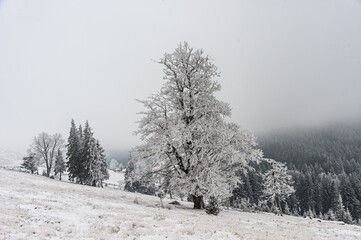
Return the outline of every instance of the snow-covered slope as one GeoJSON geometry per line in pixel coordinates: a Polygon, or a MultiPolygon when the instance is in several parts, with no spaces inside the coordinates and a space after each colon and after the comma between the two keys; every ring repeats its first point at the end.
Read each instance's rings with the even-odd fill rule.
{"type": "Polygon", "coordinates": [[[109,174],[109,179],[105,181],[105,183],[112,184],[119,186],[122,190],[124,187],[124,172],[116,172],[112,170],[108,170],[109,174]]]}
{"type": "MultiPolygon", "coordinates": [[[[246,213],[234,211],[222,211],[219,216],[211,216],[199,210],[193,210],[191,204],[182,202],[182,206],[178,208],[162,209],[158,207],[160,201],[155,197],[134,194],[118,190],[93,188],[45,178],[45,177],[10,171],[0,170],[0,239],[137,239],[255,239],[361,239],[361,227],[352,225],[340,225],[336,223],[313,220],[288,216],[280,217],[272,214],[258,213],[246,213]],[[137,195],[139,204],[132,203],[137,195]]],[[[165,206],[169,207],[169,200],[165,200],[165,206]]]]}

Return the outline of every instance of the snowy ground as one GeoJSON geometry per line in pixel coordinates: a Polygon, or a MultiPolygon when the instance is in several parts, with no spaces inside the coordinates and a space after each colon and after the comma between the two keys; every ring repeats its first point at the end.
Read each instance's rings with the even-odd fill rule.
{"type": "MultiPolygon", "coordinates": [[[[192,210],[190,203],[182,203],[181,208],[159,209],[159,201],[156,197],[137,195],[139,204],[134,204],[135,194],[113,189],[101,189],[48,179],[44,177],[0,169],[0,239],[117,239],[232,239],[361,239],[361,227],[350,225],[340,225],[336,223],[313,220],[288,216],[280,217],[272,214],[258,213],[246,213],[234,211],[222,211],[220,216],[211,216],[199,210],[192,210]]],[[[167,208],[169,201],[165,200],[167,208]]]]}
{"type": "Polygon", "coordinates": [[[116,172],[112,170],[108,170],[109,174],[109,179],[105,181],[105,183],[112,184],[113,184],[120,187],[118,188],[124,189],[124,172],[116,172]]]}

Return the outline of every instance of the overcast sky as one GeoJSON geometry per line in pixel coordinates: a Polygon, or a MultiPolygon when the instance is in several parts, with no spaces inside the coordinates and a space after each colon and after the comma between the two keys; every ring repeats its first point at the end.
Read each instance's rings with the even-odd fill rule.
{"type": "Polygon", "coordinates": [[[170,1],[102,1],[0,0],[0,148],[26,151],[33,137],[43,131],[50,133],[60,132],[67,139],[71,119],[83,124],[87,118],[105,149],[128,149],[140,143],[139,138],[131,133],[136,130],[142,106],[134,99],[144,99],[161,88],[163,81],[162,67],[153,61],[161,58],[165,52],[172,52],[180,42],[187,41],[193,48],[203,48],[206,53],[211,56],[221,72],[221,76],[218,80],[223,86],[218,98],[231,104],[233,111],[231,120],[248,129],[258,132],[287,127],[316,125],[334,121],[361,119],[361,0],[313,0],[291,1],[286,0],[214,1],[170,1]]]}

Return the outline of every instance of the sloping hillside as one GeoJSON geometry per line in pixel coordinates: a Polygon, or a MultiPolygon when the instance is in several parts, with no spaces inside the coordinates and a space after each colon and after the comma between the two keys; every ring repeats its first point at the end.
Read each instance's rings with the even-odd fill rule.
{"type": "Polygon", "coordinates": [[[361,122],[355,122],[353,123],[341,123],[320,127],[315,127],[311,129],[294,129],[287,131],[281,131],[259,137],[259,146],[264,152],[265,158],[272,158],[278,161],[285,162],[292,171],[294,185],[296,192],[287,201],[288,206],[292,211],[302,215],[310,210],[318,216],[329,214],[330,209],[335,209],[335,204],[339,203],[339,195],[341,195],[344,209],[349,210],[354,222],[360,222],[361,216],[361,122]]]}
{"type": "MultiPolygon", "coordinates": [[[[248,213],[233,211],[224,211],[218,216],[211,216],[201,211],[191,209],[191,204],[182,202],[182,207],[159,208],[159,200],[155,197],[134,194],[118,190],[106,189],[101,189],[48,179],[44,177],[11,171],[0,170],[0,239],[141,239],[297,239],[361,239],[361,227],[350,225],[341,225],[337,223],[306,219],[287,216],[282,217],[271,214],[257,213],[248,213]],[[137,195],[139,204],[132,203],[137,195]]],[[[169,200],[165,200],[165,207],[169,206],[169,200]]]]}

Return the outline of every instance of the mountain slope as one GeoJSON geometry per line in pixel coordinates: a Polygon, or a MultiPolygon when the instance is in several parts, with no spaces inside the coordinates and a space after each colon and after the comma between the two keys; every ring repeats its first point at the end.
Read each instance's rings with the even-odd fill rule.
{"type": "MultiPolygon", "coordinates": [[[[222,211],[220,216],[211,216],[201,211],[191,209],[191,204],[183,202],[181,208],[162,209],[158,207],[159,201],[156,197],[135,194],[117,190],[95,188],[58,181],[39,176],[16,172],[0,170],[0,239],[158,239],[312,239],[361,239],[361,227],[350,225],[342,225],[332,222],[327,222],[287,216],[282,217],[263,213],[248,213],[233,211],[222,211]],[[140,204],[132,203],[136,195],[140,204]]],[[[168,206],[169,200],[165,200],[165,205],[168,206]]]]}
{"type": "MultiPolygon", "coordinates": [[[[325,168],[325,171],[329,171],[329,163],[349,161],[353,160],[361,165],[361,123],[354,123],[352,124],[334,124],[323,127],[308,129],[297,129],[286,131],[275,132],[259,136],[259,147],[263,150],[265,158],[272,158],[278,161],[285,162],[295,166],[298,169],[302,168],[305,164],[309,165],[313,165],[317,164],[325,168]]],[[[343,169],[335,169],[340,171],[343,169]]]]}

